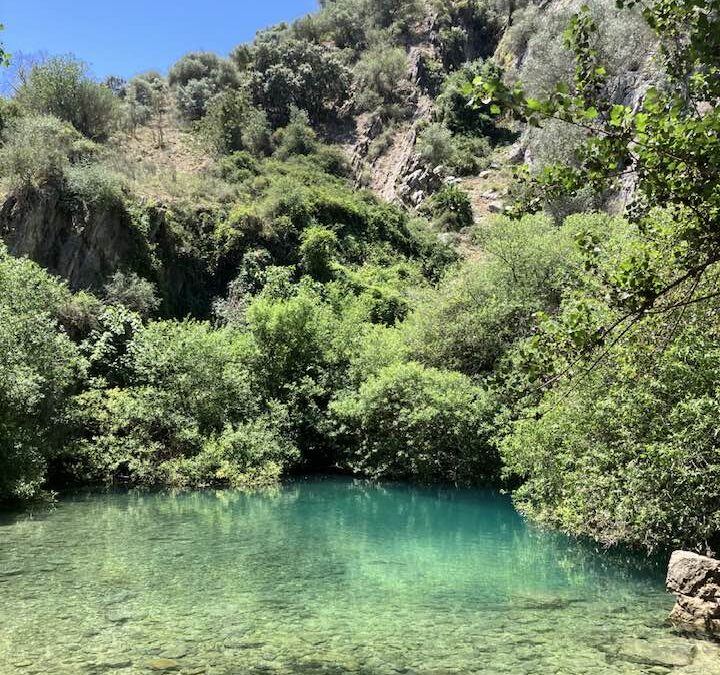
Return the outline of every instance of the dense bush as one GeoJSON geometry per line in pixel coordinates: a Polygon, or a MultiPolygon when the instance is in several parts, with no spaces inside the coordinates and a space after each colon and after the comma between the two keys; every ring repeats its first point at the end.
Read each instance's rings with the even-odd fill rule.
{"type": "Polygon", "coordinates": [[[208,104],[206,114],[200,123],[200,132],[215,151],[222,154],[245,150],[257,156],[269,154],[272,145],[270,125],[266,113],[251,104],[249,97],[244,91],[228,90],[217,96],[208,104]]]}
{"type": "Polygon", "coordinates": [[[288,124],[277,131],[274,136],[276,147],[276,156],[281,159],[287,159],[292,155],[311,155],[318,147],[317,135],[311,127],[307,112],[293,107],[290,111],[288,124]]]}
{"type": "Polygon", "coordinates": [[[309,228],[303,232],[300,250],[303,270],[312,277],[321,282],[329,280],[332,275],[332,267],[338,244],[337,235],[331,230],[318,226],[309,228]]]}
{"type": "Polygon", "coordinates": [[[168,81],[169,85],[175,88],[175,93],[178,110],[185,119],[196,120],[204,116],[211,101],[224,90],[239,85],[238,74],[234,65],[231,61],[225,60],[210,52],[193,52],[185,55],[169,70],[168,81]]]}
{"type": "Polygon", "coordinates": [[[267,406],[258,395],[248,365],[253,355],[247,338],[230,328],[213,330],[206,324],[187,321],[154,323],[135,331],[124,351],[116,352],[115,358],[123,361],[124,382],[121,388],[93,388],[77,397],[75,419],[87,437],[72,448],[76,471],[87,477],[106,480],[125,477],[140,483],[171,483],[183,485],[199,485],[223,482],[242,484],[275,478],[295,456],[295,449],[283,434],[283,411],[274,405],[267,406]]]}
{"type": "Polygon", "coordinates": [[[720,407],[717,307],[711,305],[690,313],[688,324],[666,349],[654,353],[647,347],[663,339],[666,332],[638,334],[631,343],[615,352],[611,359],[576,383],[563,386],[543,397],[536,421],[531,421],[532,411],[527,411],[501,445],[508,468],[527,480],[515,497],[520,508],[537,520],[575,534],[588,535],[608,545],[622,542],[650,549],[669,546],[717,550],[720,519],[720,452],[715,431],[720,407]]]}
{"type": "Polygon", "coordinates": [[[497,454],[487,443],[491,410],[486,393],[461,374],[429,368],[410,362],[386,367],[363,383],[357,391],[340,396],[330,407],[340,427],[340,435],[348,444],[346,463],[353,469],[378,478],[411,478],[421,480],[445,480],[457,483],[476,482],[483,479],[492,480],[500,469],[497,454]]]}
{"type": "Polygon", "coordinates": [[[133,272],[127,273],[118,270],[105,285],[103,295],[106,302],[111,305],[120,304],[144,318],[150,317],[159,307],[160,301],[157,296],[155,285],[133,272]]]}
{"type": "Polygon", "coordinates": [[[81,162],[72,165],[66,169],[65,174],[66,187],[65,192],[68,199],[77,201],[83,204],[85,208],[89,206],[101,208],[111,208],[122,209],[124,199],[122,178],[100,163],[81,162]]]}
{"type": "Polygon", "coordinates": [[[37,186],[50,179],[60,179],[69,166],[70,157],[74,152],[74,148],[81,148],[82,137],[73,127],[55,117],[42,115],[23,117],[11,123],[3,133],[3,144],[0,150],[0,172],[13,189],[33,185],[37,186]]]}
{"type": "Polygon", "coordinates": [[[356,102],[360,109],[369,111],[380,109],[390,117],[398,117],[402,111],[399,107],[408,89],[408,81],[409,67],[406,54],[403,49],[382,45],[365,52],[355,68],[356,102]]]}
{"type": "Polygon", "coordinates": [[[457,231],[472,225],[474,220],[472,205],[468,193],[454,185],[449,185],[442,188],[430,197],[423,206],[424,210],[429,213],[441,228],[451,231],[457,231]]]}
{"type": "Polygon", "coordinates": [[[490,165],[489,159],[492,149],[489,141],[487,137],[468,134],[453,136],[453,143],[452,154],[448,165],[450,170],[455,174],[459,176],[470,176],[475,175],[490,165]]]}
{"type": "Polygon", "coordinates": [[[604,218],[582,219],[558,231],[549,219],[535,216],[516,221],[500,218],[483,227],[477,236],[487,258],[483,263],[468,263],[444,278],[437,288],[428,291],[402,327],[403,335],[412,356],[426,365],[447,368],[475,376],[488,377],[517,340],[530,332],[534,325],[534,315],[541,311],[553,312],[559,305],[564,289],[572,286],[579,271],[580,263],[574,245],[574,234],[583,227],[605,228],[609,226],[604,218]]]}
{"type": "Polygon", "coordinates": [[[37,114],[54,116],[70,123],[79,131],[90,139],[100,141],[107,138],[119,119],[119,108],[118,101],[110,89],[97,83],[88,76],[85,64],[71,57],[57,57],[35,66],[19,88],[15,98],[21,106],[37,114]]]}
{"type": "Polygon", "coordinates": [[[421,158],[432,168],[444,165],[450,162],[453,154],[453,141],[452,134],[447,128],[440,124],[436,123],[432,123],[422,130],[417,139],[416,148],[421,158]]]}
{"type": "Polygon", "coordinates": [[[488,158],[491,152],[490,143],[486,137],[471,134],[453,135],[448,128],[439,123],[431,123],[420,132],[416,144],[416,150],[425,163],[432,169],[442,166],[446,172],[459,176],[467,176],[476,174],[489,163],[488,158]]]}
{"type": "Polygon", "coordinates": [[[320,121],[335,114],[340,106],[349,98],[351,76],[337,51],[326,46],[306,41],[289,38],[275,32],[269,31],[259,35],[253,47],[253,66],[250,72],[250,87],[255,104],[266,112],[272,125],[276,127],[288,124],[292,107],[306,111],[313,122],[320,121]]]}
{"type": "Polygon", "coordinates": [[[455,134],[489,134],[493,132],[495,127],[493,118],[469,105],[467,90],[476,77],[483,76],[494,69],[492,62],[473,61],[463,65],[460,69],[448,75],[435,102],[435,114],[438,121],[442,123],[455,134]]]}
{"type": "Polygon", "coordinates": [[[56,455],[64,434],[64,420],[70,397],[78,383],[84,367],[80,353],[60,325],[57,318],[71,303],[71,297],[66,288],[51,278],[35,264],[25,260],[15,260],[7,254],[4,246],[0,245],[0,501],[36,498],[45,481],[49,461],[56,455]]]}

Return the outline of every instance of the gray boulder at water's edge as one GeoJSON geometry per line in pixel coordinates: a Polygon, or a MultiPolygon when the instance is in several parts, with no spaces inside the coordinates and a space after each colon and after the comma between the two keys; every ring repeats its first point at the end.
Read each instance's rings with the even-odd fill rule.
{"type": "Polygon", "coordinates": [[[670,615],[671,621],[676,624],[704,630],[715,635],[720,635],[720,560],[685,551],[674,551],[670,560],[666,582],[667,589],[676,595],[676,603],[670,615]]]}

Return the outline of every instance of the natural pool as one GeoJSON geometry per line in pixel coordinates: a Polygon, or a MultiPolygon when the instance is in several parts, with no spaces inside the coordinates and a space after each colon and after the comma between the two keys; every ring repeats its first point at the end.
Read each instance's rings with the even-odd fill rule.
{"type": "Polygon", "coordinates": [[[528,527],[504,496],[490,492],[375,484],[339,478],[294,481],[274,491],[249,494],[232,491],[84,494],[62,500],[57,509],[43,515],[6,517],[0,521],[0,674],[146,673],[165,668],[183,673],[232,674],[259,673],[355,673],[368,675],[477,673],[548,674],[668,672],[709,675],[720,662],[717,645],[675,637],[664,621],[673,601],[663,590],[663,568],[642,561],[599,554],[586,545],[528,527]]]}

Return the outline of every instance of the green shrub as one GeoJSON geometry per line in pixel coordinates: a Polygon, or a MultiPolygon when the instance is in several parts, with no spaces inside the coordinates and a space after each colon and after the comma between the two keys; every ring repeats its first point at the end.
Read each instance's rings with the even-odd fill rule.
{"type": "Polygon", "coordinates": [[[688,321],[665,349],[654,351],[652,345],[667,339],[667,330],[657,322],[652,331],[643,331],[593,371],[546,394],[537,409],[525,410],[500,446],[509,470],[526,481],[515,495],[517,505],[533,519],[577,535],[587,535],[607,545],[622,543],[651,550],[669,547],[716,551],[720,538],[720,452],[715,431],[720,407],[717,307],[704,307],[684,316],[688,321]]]}
{"type": "Polygon", "coordinates": [[[317,135],[310,126],[307,112],[294,108],[290,112],[289,124],[276,132],[274,137],[276,146],[275,156],[281,159],[286,159],[292,155],[308,155],[313,153],[318,146],[317,135]]]}
{"type": "Polygon", "coordinates": [[[333,231],[322,227],[317,226],[309,228],[302,233],[300,250],[302,266],[304,271],[316,280],[322,282],[327,281],[332,277],[333,267],[338,245],[337,235],[333,231]]]}
{"type": "Polygon", "coordinates": [[[226,89],[237,86],[239,82],[238,73],[233,63],[209,52],[191,52],[182,57],[169,71],[168,82],[175,90],[176,100],[179,112],[186,120],[198,120],[204,116],[213,98],[226,89]]]}
{"type": "Polygon", "coordinates": [[[247,151],[236,151],[224,157],[220,158],[216,166],[216,172],[222,179],[232,183],[240,183],[260,173],[260,167],[255,157],[247,151]]]}
{"type": "Polygon", "coordinates": [[[144,318],[148,318],[156,311],[160,304],[157,294],[155,284],[139,276],[135,272],[126,273],[118,270],[105,285],[103,295],[106,302],[111,305],[120,304],[144,318]]]}
{"type": "Polygon", "coordinates": [[[3,133],[4,144],[0,149],[0,172],[12,188],[18,189],[27,186],[39,186],[47,180],[60,180],[69,166],[69,159],[74,147],[80,142],[81,136],[73,127],[55,117],[45,115],[24,117],[12,123],[3,133]]]}
{"type": "Polygon", "coordinates": [[[273,30],[259,34],[253,46],[253,68],[249,71],[250,85],[254,103],[265,112],[274,128],[287,125],[293,107],[306,111],[314,124],[332,116],[347,99],[350,91],[350,74],[337,50],[329,46],[291,38],[279,39],[273,30]]]}
{"type": "Polygon", "coordinates": [[[314,157],[317,164],[323,171],[334,176],[345,178],[350,178],[352,175],[352,167],[345,151],[340,147],[332,145],[318,144],[314,152],[314,157]]]}
{"type": "Polygon", "coordinates": [[[216,96],[208,103],[206,113],[199,125],[200,133],[213,149],[220,154],[227,154],[237,151],[247,151],[257,156],[267,155],[272,147],[270,128],[266,113],[253,106],[247,94],[242,91],[228,90],[216,96]]]}
{"type": "Polygon", "coordinates": [[[334,386],[336,374],[332,349],[333,335],[338,323],[330,308],[313,292],[302,286],[287,294],[287,286],[277,294],[273,282],[269,279],[264,292],[251,303],[246,313],[246,322],[257,353],[253,368],[267,397],[281,401],[288,408],[291,436],[302,450],[304,461],[312,465],[326,466],[330,458],[326,434],[326,406],[334,386]]]}
{"type": "Polygon", "coordinates": [[[575,233],[585,226],[600,229],[609,227],[608,219],[597,217],[569,223],[567,227],[559,229],[545,216],[529,216],[517,221],[501,217],[484,226],[477,238],[485,253],[481,263],[469,263],[447,274],[436,288],[426,291],[401,329],[412,357],[426,365],[456,370],[477,377],[488,377],[517,340],[526,336],[533,329],[535,313],[556,311],[566,288],[572,288],[581,269],[579,254],[575,247],[575,233]]]}
{"type": "Polygon", "coordinates": [[[90,139],[101,141],[108,137],[119,120],[119,102],[110,89],[95,82],[87,75],[87,65],[71,57],[56,57],[34,67],[18,89],[16,99],[21,106],[28,110],[41,115],[51,115],[70,123],[79,131],[90,139]]]}
{"type": "Polygon", "coordinates": [[[84,363],[77,348],[68,338],[55,318],[69,302],[70,294],[64,286],[53,279],[32,262],[12,258],[0,243],[0,501],[27,500],[38,496],[46,478],[48,465],[57,454],[66,432],[64,421],[70,399],[82,376],[84,363]]]}
{"type": "Polygon", "coordinates": [[[366,40],[366,25],[363,13],[363,0],[342,0],[323,4],[321,11],[317,16],[323,35],[331,39],[338,48],[352,50],[356,52],[364,48],[366,40]]]}
{"type": "Polygon", "coordinates": [[[169,484],[186,487],[200,486],[215,483],[227,484],[233,487],[256,487],[274,484],[283,477],[289,467],[299,460],[300,453],[283,432],[287,422],[287,414],[280,406],[273,406],[271,412],[260,417],[225,428],[221,434],[211,439],[196,456],[170,459],[162,464],[163,479],[169,484]]]}
{"type": "Polygon", "coordinates": [[[453,155],[453,141],[451,132],[441,124],[435,123],[431,123],[419,134],[416,145],[416,149],[423,161],[431,168],[445,165],[450,162],[453,155]]]}
{"type": "Polygon", "coordinates": [[[400,48],[389,48],[383,45],[365,52],[355,68],[356,100],[358,107],[362,110],[372,111],[380,108],[391,117],[398,117],[397,110],[393,111],[392,106],[398,104],[407,92],[409,68],[407,57],[404,51],[400,48]]]}
{"type": "Polygon", "coordinates": [[[381,370],[361,385],[357,391],[342,395],[331,404],[331,411],[348,447],[346,461],[353,470],[378,478],[411,479],[426,481],[451,481],[457,483],[471,483],[495,478],[499,470],[498,455],[487,442],[490,418],[487,394],[463,375],[424,367],[413,362],[391,365],[381,370]]]}
{"type": "Polygon", "coordinates": [[[80,201],[84,204],[100,207],[122,209],[124,202],[124,187],[121,177],[100,164],[83,162],[68,167],[65,171],[66,184],[68,195],[72,198],[80,201]]]}
{"type": "Polygon", "coordinates": [[[467,134],[462,134],[452,137],[452,154],[448,162],[449,169],[457,176],[470,176],[475,175],[490,165],[489,157],[492,151],[490,143],[486,137],[467,134]]]}
{"type": "Polygon", "coordinates": [[[290,458],[294,451],[282,438],[281,424],[272,431],[263,420],[270,411],[260,397],[249,366],[253,357],[252,348],[246,337],[229,328],[212,330],[208,324],[186,321],[152,323],[145,327],[136,328],[124,351],[110,356],[124,363],[125,375],[121,388],[101,388],[89,390],[78,397],[75,418],[86,437],[71,450],[78,456],[79,469],[86,476],[109,480],[126,476],[135,482],[149,484],[173,481],[193,485],[249,480],[256,470],[258,479],[267,480],[270,461],[279,467],[279,456],[290,458]],[[234,435],[243,431],[252,431],[246,445],[234,435]],[[272,438],[277,447],[268,447],[265,456],[259,444],[272,438]]]}
{"type": "Polygon", "coordinates": [[[491,134],[494,129],[494,119],[488,115],[469,105],[467,89],[476,77],[492,72],[494,67],[491,62],[474,61],[464,65],[458,70],[448,75],[435,102],[435,113],[437,120],[443,124],[455,134],[491,134]]]}
{"type": "Polygon", "coordinates": [[[450,185],[444,187],[436,193],[423,205],[423,209],[430,214],[441,228],[452,231],[458,231],[473,224],[474,219],[471,202],[467,193],[458,187],[450,185]]]}

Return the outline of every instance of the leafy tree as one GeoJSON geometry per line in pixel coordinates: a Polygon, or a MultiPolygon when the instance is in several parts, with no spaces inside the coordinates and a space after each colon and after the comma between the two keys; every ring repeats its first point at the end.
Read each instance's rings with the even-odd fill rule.
{"type": "MultiPolygon", "coordinates": [[[[10,55],[5,49],[3,43],[0,43],[0,65],[4,66],[8,66],[10,63],[10,55]]],[[[4,30],[4,25],[0,23],[0,32],[4,30]]]]}
{"type": "Polygon", "coordinates": [[[12,258],[0,244],[0,501],[30,499],[38,496],[47,476],[48,463],[56,456],[65,432],[64,419],[69,400],[82,374],[83,362],[79,352],[59,324],[57,317],[65,306],[70,305],[70,294],[65,287],[53,279],[32,262],[12,258]]]}
{"type": "Polygon", "coordinates": [[[338,112],[339,107],[349,98],[350,84],[350,74],[337,51],[326,46],[283,36],[272,31],[259,35],[253,48],[253,68],[250,72],[250,86],[254,102],[267,113],[272,126],[279,127],[288,123],[293,106],[306,111],[313,122],[318,122],[338,112]]]}
{"type": "Polygon", "coordinates": [[[565,33],[566,42],[576,55],[572,86],[560,84],[548,98],[527,97],[520,82],[510,86],[496,79],[478,79],[475,90],[477,105],[504,107],[533,126],[557,119],[582,128],[589,135],[573,166],[550,166],[529,180],[523,209],[539,209],[545,200],[591,188],[597,192],[616,187],[619,177],[634,180],[635,194],[627,215],[631,222],[620,237],[590,228],[578,228],[577,237],[587,275],[581,288],[566,297],[558,314],[543,316],[537,333],[523,345],[517,362],[529,376],[524,405],[502,446],[509,465],[529,482],[519,495],[520,503],[535,517],[610,543],[621,541],[652,548],[667,544],[713,549],[717,535],[714,440],[687,431],[703,429],[714,403],[712,347],[702,341],[716,332],[718,238],[720,121],[715,103],[720,96],[720,20],[711,1],[661,0],[642,7],[643,15],[658,35],[667,83],[662,89],[650,89],[636,108],[608,98],[608,71],[599,61],[596,23],[590,8],[582,8],[565,33]]]}
{"type": "Polygon", "coordinates": [[[378,478],[432,480],[445,480],[457,483],[475,482],[495,478],[499,469],[498,455],[487,442],[490,407],[486,392],[473,385],[470,379],[460,374],[429,368],[411,362],[387,366],[364,382],[357,391],[342,395],[331,404],[331,411],[340,426],[341,437],[347,445],[346,463],[356,471],[378,478]]]}
{"type": "Polygon", "coordinates": [[[247,93],[240,90],[227,90],[213,99],[209,104],[205,116],[200,123],[201,133],[213,148],[222,155],[245,150],[257,156],[268,154],[272,145],[270,127],[266,113],[253,106],[247,93]]]}
{"type": "Polygon", "coordinates": [[[239,83],[238,74],[233,62],[222,59],[212,52],[192,52],[182,57],[178,62],[173,65],[168,74],[168,82],[170,86],[175,88],[177,105],[182,116],[189,120],[198,120],[204,116],[210,103],[216,95],[229,88],[236,87],[239,83]]]}
{"type": "Polygon", "coordinates": [[[86,64],[72,57],[55,57],[33,67],[28,77],[20,86],[15,97],[21,106],[32,112],[43,115],[52,115],[70,123],[83,134],[93,140],[102,141],[108,137],[118,120],[119,108],[118,101],[110,89],[94,81],[89,77],[86,64]]]}
{"type": "Polygon", "coordinates": [[[152,71],[131,79],[126,85],[124,99],[127,105],[128,121],[133,134],[139,126],[154,122],[158,133],[158,143],[162,144],[163,117],[168,107],[167,102],[168,90],[166,82],[159,73],[152,71]]]}

